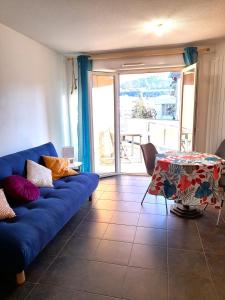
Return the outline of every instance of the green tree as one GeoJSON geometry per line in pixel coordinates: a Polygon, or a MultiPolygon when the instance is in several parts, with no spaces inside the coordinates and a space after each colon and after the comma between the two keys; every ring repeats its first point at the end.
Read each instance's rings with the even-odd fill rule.
{"type": "Polygon", "coordinates": [[[134,106],[132,110],[132,118],[152,119],[156,119],[155,118],[157,114],[155,110],[156,109],[147,108],[144,104],[143,98],[141,96],[134,106]]]}

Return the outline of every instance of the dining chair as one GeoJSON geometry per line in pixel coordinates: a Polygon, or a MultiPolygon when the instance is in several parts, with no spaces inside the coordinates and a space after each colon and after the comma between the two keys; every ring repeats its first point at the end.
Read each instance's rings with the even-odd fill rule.
{"type": "MultiPolygon", "coordinates": [[[[219,181],[219,193],[221,193],[221,204],[219,210],[217,221],[216,225],[219,225],[219,223],[221,215],[221,211],[224,203],[225,185],[225,168],[222,172],[222,174],[219,181]]],[[[215,154],[223,159],[225,159],[225,140],[223,140],[218,148],[215,153],[215,154]]]]}
{"type": "MultiPolygon", "coordinates": [[[[140,145],[142,152],[146,168],[147,174],[150,176],[152,176],[154,171],[155,165],[155,159],[158,152],[155,146],[151,143],[146,143],[148,144],[142,144],[140,145]]],[[[148,191],[150,184],[149,184],[142,200],[141,205],[143,205],[144,200],[148,191]]],[[[168,211],[167,206],[167,201],[165,197],[166,210],[168,211]]]]}

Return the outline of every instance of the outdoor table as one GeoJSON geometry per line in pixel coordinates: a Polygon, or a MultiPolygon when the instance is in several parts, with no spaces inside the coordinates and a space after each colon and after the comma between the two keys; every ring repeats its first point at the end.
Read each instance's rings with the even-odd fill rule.
{"type": "Polygon", "coordinates": [[[219,190],[219,181],[225,161],[216,155],[204,153],[192,152],[184,153],[186,152],[167,152],[164,154],[160,154],[156,156],[156,162],[154,171],[148,193],[155,195],[161,195],[168,199],[176,200],[174,201],[178,204],[172,205],[170,210],[171,212],[183,217],[190,218],[196,217],[201,215],[201,211],[195,208],[196,205],[211,204],[220,207],[219,190]]]}
{"type": "MultiPolygon", "coordinates": [[[[122,141],[126,141],[126,137],[131,137],[131,156],[135,155],[134,154],[134,147],[135,141],[134,143],[134,138],[137,137],[139,138],[139,143],[136,144],[141,145],[142,138],[142,134],[138,133],[121,133],[120,136],[121,134],[121,139],[122,141]]],[[[142,157],[141,149],[140,150],[140,162],[142,157]]],[[[128,156],[126,152],[127,151],[123,149],[124,153],[125,151],[126,156],[128,156]]]]}

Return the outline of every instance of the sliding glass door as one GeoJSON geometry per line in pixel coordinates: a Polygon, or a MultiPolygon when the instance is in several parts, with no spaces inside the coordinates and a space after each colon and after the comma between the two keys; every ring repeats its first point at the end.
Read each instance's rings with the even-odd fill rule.
{"type": "Polygon", "coordinates": [[[92,122],[92,151],[93,171],[101,175],[115,174],[117,170],[116,145],[116,128],[118,127],[116,123],[115,113],[116,107],[115,94],[115,75],[111,74],[96,72],[92,72],[90,78],[90,83],[91,87],[90,92],[91,103],[90,103],[92,122]]]}
{"type": "Polygon", "coordinates": [[[156,146],[159,152],[163,152],[173,150],[190,151],[194,150],[195,122],[196,100],[196,65],[192,65],[182,70],[173,70],[165,72],[151,73],[141,73],[123,74],[96,72],[90,72],[89,82],[90,86],[91,136],[93,171],[101,175],[113,175],[121,172],[126,173],[141,174],[145,173],[145,167],[140,147],[141,144],[151,142],[156,146]]]}

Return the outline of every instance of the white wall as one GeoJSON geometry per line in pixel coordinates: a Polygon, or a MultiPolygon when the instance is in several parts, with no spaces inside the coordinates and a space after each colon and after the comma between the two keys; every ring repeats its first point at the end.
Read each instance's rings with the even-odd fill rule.
{"type": "Polygon", "coordinates": [[[225,139],[225,41],[215,45],[215,51],[212,58],[210,69],[209,95],[208,106],[207,120],[208,120],[206,128],[206,150],[209,152],[215,152],[222,140],[225,139]]]}
{"type": "Polygon", "coordinates": [[[65,58],[61,55],[25,36],[1,24],[0,25],[0,146],[0,156],[31,147],[50,141],[54,143],[59,152],[62,146],[69,144],[68,107],[66,80],[65,58]]]}

